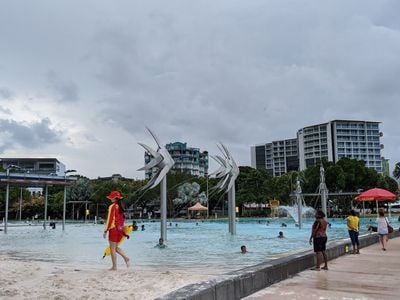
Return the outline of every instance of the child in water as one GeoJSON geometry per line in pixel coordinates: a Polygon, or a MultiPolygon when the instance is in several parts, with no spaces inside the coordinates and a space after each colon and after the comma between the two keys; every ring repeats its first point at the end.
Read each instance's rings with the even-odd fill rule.
{"type": "Polygon", "coordinates": [[[167,247],[164,243],[164,242],[163,238],[159,238],[159,242],[155,247],[162,249],[163,249],[167,247]]]}

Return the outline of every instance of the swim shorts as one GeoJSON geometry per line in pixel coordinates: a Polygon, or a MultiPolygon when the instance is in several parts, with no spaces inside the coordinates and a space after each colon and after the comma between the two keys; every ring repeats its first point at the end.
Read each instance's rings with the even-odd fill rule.
{"type": "Polygon", "coordinates": [[[326,249],[327,237],[316,237],[318,238],[314,238],[313,241],[314,242],[313,244],[314,252],[318,252],[325,251],[326,249]]]}

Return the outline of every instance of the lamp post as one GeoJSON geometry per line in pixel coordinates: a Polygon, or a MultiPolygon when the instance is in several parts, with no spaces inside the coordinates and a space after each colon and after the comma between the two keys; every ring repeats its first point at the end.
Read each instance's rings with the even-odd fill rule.
{"type": "Polygon", "coordinates": [[[22,195],[23,191],[22,190],[22,186],[20,189],[20,195],[19,210],[19,220],[21,223],[22,217],[22,195]]]}
{"type": "Polygon", "coordinates": [[[66,211],[66,194],[67,190],[66,179],[68,173],[72,173],[77,171],[75,170],[66,170],[64,173],[64,179],[65,183],[64,188],[63,207],[63,215],[62,226],[62,230],[65,231],[65,227],[66,211]]]}
{"type": "Polygon", "coordinates": [[[47,215],[48,199],[48,186],[46,183],[45,188],[45,200],[44,215],[43,228],[45,231],[46,227],[47,215]]]}
{"type": "Polygon", "coordinates": [[[303,224],[302,217],[302,200],[301,195],[302,191],[300,183],[299,176],[296,181],[296,195],[298,211],[298,221],[299,229],[302,229],[302,222],[303,224]]]}
{"type": "Polygon", "coordinates": [[[328,191],[327,187],[325,183],[325,179],[324,168],[322,164],[321,163],[320,170],[320,184],[321,202],[321,207],[326,217],[326,221],[328,218],[327,209],[327,205],[328,191]]]}
{"type": "Polygon", "coordinates": [[[209,193],[208,182],[209,178],[208,177],[208,173],[206,173],[206,189],[207,205],[207,220],[209,217],[209,193]]]}
{"type": "MultiPolygon", "coordinates": [[[[363,217],[365,217],[365,201],[362,201],[363,208],[362,209],[363,213],[363,217]]],[[[360,194],[362,194],[360,193],[364,190],[362,189],[357,189],[358,196],[360,194]]]]}
{"type": "Polygon", "coordinates": [[[15,165],[8,165],[6,169],[7,182],[6,189],[6,201],[5,208],[4,227],[4,233],[7,234],[8,220],[9,199],[9,177],[10,169],[20,169],[20,167],[15,165]]]}
{"type": "Polygon", "coordinates": [[[8,183],[9,177],[9,169],[7,166],[6,173],[7,177],[6,194],[5,214],[4,221],[4,233],[7,234],[8,216],[9,197],[9,181],[8,183]]]}

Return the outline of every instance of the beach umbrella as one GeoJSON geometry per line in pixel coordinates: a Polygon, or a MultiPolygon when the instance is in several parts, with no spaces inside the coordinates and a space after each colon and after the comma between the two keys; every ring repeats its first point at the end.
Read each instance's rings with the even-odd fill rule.
{"type": "Polygon", "coordinates": [[[355,197],[355,200],[360,201],[375,201],[376,203],[377,211],[378,213],[378,202],[387,201],[393,201],[397,200],[397,196],[394,194],[384,189],[377,188],[373,188],[366,191],[355,197]]]}

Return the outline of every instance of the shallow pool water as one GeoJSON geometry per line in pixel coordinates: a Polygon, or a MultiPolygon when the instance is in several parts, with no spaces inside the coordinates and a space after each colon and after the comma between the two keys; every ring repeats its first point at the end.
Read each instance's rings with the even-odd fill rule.
{"type": "MultiPolygon", "coordinates": [[[[160,268],[193,269],[212,274],[218,274],[241,268],[295,252],[312,249],[308,242],[313,219],[304,220],[303,230],[296,227],[293,220],[284,218],[274,219],[239,219],[237,226],[237,235],[233,236],[229,234],[227,221],[194,221],[172,221],[172,227],[168,221],[166,249],[155,248],[160,234],[160,221],[152,222],[147,221],[138,222],[139,231],[133,232],[130,239],[123,242],[120,247],[130,256],[133,265],[148,268],[160,268]],[[240,245],[246,245],[249,252],[244,255],[240,253],[240,245]],[[279,231],[284,233],[285,239],[277,239],[279,231]],[[145,224],[145,231],[140,230],[141,224],[145,224]],[[288,227],[281,227],[281,223],[286,223],[288,227]]],[[[102,236],[104,225],[86,224],[66,224],[66,229],[63,233],[60,223],[55,230],[48,227],[44,231],[42,226],[14,226],[10,224],[7,235],[0,231],[0,251],[4,254],[10,254],[19,259],[52,261],[96,268],[110,265],[110,257],[102,259],[103,251],[108,242],[102,236]]],[[[328,230],[328,241],[348,238],[347,228],[343,219],[329,220],[332,225],[328,230]]],[[[361,219],[361,234],[366,233],[366,224],[373,224],[375,219],[361,219]]],[[[394,228],[399,228],[399,222],[394,218],[390,220],[394,228]]]]}

